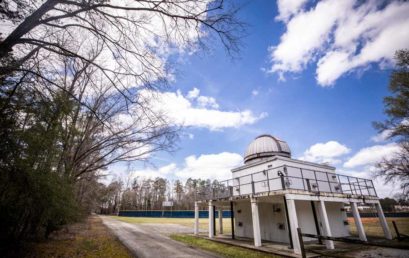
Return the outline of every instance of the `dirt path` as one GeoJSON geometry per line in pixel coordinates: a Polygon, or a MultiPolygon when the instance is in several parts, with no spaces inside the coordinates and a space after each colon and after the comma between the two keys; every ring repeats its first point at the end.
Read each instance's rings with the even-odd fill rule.
{"type": "Polygon", "coordinates": [[[219,257],[215,255],[201,250],[195,249],[179,242],[173,240],[169,238],[169,235],[173,233],[191,233],[191,229],[184,226],[173,224],[132,224],[120,221],[107,217],[101,216],[103,222],[133,254],[140,258],[149,257],[167,258],[168,257],[219,257]]]}

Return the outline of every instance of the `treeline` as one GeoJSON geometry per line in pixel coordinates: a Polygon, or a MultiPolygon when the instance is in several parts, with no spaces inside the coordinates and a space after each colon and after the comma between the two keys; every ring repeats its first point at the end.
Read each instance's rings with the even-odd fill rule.
{"type": "MultiPolygon", "coordinates": [[[[115,214],[122,210],[155,210],[170,209],[170,207],[162,207],[164,201],[173,201],[173,210],[190,210],[194,209],[194,201],[202,199],[207,195],[211,194],[213,190],[219,186],[219,182],[216,180],[212,181],[210,180],[194,179],[190,178],[183,182],[180,180],[171,181],[165,178],[158,177],[154,179],[146,178],[135,178],[130,182],[126,182],[119,180],[114,181],[105,188],[105,194],[101,199],[101,203],[100,208],[97,212],[104,214],[115,214]]],[[[208,205],[204,203],[199,205],[201,209],[206,209],[208,205]]]]}

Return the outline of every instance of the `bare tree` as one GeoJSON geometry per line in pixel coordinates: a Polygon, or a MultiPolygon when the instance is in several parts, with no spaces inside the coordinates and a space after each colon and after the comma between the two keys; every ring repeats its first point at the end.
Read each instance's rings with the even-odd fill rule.
{"type": "Polygon", "coordinates": [[[109,82],[127,101],[132,103],[135,99],[130,87],[156,88],[153,82],[166,81],[168,73],[164,59],[173,52],[180,50],[193,51],[199,47],[205,47],[203,39],[215,36],[219,38],[229,52],[238,50],[237,39],[243,24],[235,20],[236,9],[230,8],[221,0],[214,1],[202,0],[181,0],[161,1],[149,0],[143,1],[129,0],[121,1],[117,0],[101,1],[55,0],[39,1],[21,0],[17,2],[18,7],[13,11],[9,4],[13,1],[6,1],[2,7],[3,19],[11,19],[17,26],[0,41],[0,57],[1,63],[0,76],[8,76],[11,71],[18,72],[14,77],[22,77],[29,72],[47,81],[50,67],[58,67],[54,61],[58,55],[82,61],[98,71],[98,76],[109,82]],[[97,58],[89,54],[90,48],[101,52],[97,58]],[[97,42],[102,47],[98,50],[94,47],[97,42]]]}

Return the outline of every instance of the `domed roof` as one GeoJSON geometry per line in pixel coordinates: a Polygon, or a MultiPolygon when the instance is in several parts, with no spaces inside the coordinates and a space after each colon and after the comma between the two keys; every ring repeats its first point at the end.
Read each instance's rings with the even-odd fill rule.
{"type": "Polygon", "coordinates": [[[247,163],[251,161],[255,161],[260,160],[271,157],[276,155],[281,156],[287,157],[291,157],[291,152],[289,147],[287,143],[273,136],[266,134],[259,136],[252,141],[249,145],[244,156],[244,163],[247,163]]]}

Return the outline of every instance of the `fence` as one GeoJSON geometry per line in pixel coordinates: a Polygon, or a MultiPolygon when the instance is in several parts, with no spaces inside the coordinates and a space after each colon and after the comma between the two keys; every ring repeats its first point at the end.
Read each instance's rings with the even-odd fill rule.
{"type": "Polygon", "coordinates": [[[284,165],[278,167],[272,168],[227,180],[214,183],[205,191],[199,192],[199,199],[219,199],[237,196],[247,195],[288,189],[295,190],[300,190],[319,193],[321,192],[347,194],[352,195],[378,197],[372,181],[372,180],[321,171],[317,171],[284,165]]]}
{"type": "MultiPolygon", "coordinates": [[[[123,211],[120,211],[118,215],[118,216],[135,217],[151,217],[178,218],[194,218],[194,211],[192,210],[167,211],[153,210],[141,211],[143,210],[136,211],[134,210],[127,210],[123,211]]],[[[208,218],[208,211],[206,210],[203,210],[199,211],[199,218],[208,218]]],[[[230,210],[224,210],[223,213],[223,218],[230,218],[230,210]]],[[[218,217],[218,212],[216,212],[216,217],[218,217]]]]}

